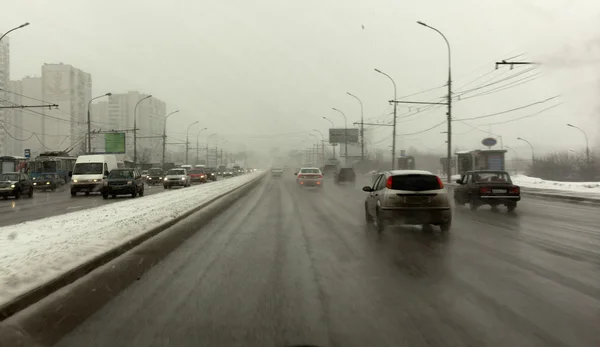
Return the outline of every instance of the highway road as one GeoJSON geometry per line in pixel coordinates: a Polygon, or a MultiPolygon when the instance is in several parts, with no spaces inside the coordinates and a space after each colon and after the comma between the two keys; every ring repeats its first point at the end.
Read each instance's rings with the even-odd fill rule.
{"type": "Polygon", "coordinates": [[[380,237],[373,227],[366,226],[363,211],[364,194],[357,188],[329,185],[321,189],[301,189],[295,186],[292,177],[269,179],[201,230],[163,261],[55,345],[59,347],[242,346],[280,346],[306,344],[321,346],[546,346],[600,346],[600,215],[594,207],[529,199],[522,202],[514,215],[482,208],[475,213],[461,207],[455,210],[453,228],[449,235],[423,230],[419,227],[389,228],[380,237]]]}
{"type": "MultiPolygon", "coordinates": [[[[125,196],[119,196],[115,199],[110,198],[105,201],[100,194],[93,194],[86,196],[81,193],[75,197],[71,197],[69,187],[65,186],[54,192],[35,191],[33,199],[24,196],[17,200],[11,197],[7,199],[0,198],[0,227],[53,216],[72,212],[103,205],[124,199],[131,199],[131,197],[125,196]]],[[[163,186],[145,186],[145,195],[153,194],[164,191],[163,186]]]]}

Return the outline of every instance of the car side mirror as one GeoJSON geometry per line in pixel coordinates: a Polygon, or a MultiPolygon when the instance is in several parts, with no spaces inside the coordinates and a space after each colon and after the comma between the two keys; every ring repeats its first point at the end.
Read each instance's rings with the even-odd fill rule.
{"type": "Polygon", "coordinates": [[[105,171],[104,174],[104,176],[108,176],[109,175],[109,171],[105,171]]]}
{"type": "Polygon", "coordinates": [[[373,191],[372,187],[368,186],[365,186],[361,189],[366,192],[371,192],[373,191]]]}
{"type": "Polygon", "coordinates": [[[294,175],[297,175],[297,173],[294,173],[294,175]]]}
{"type": "Polygon", "coordinates": [[[459,179],[455,181],[457,182],[455,183],[459,184],[462,184],[464,182],[460,179],[459,179]]]}
{"type": "Polygon", "coordinates": [[[69,171],[68,174],[69,177],[72,177],[72,173],[73,175],[72,171],[69,171]]]}

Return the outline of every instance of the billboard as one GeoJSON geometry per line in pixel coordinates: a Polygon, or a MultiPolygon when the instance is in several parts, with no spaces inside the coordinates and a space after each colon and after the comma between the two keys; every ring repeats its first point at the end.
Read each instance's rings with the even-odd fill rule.
{"type": "Polygon", "coordinates": [[[346,130],[347,142],[350,143],[359,143],[359,130],[351,128],[346,129],[342,128],[343,129],[329,129],[329,143],[345,143],[345,137],[344,135],[346,130]]]}
{"type": "Polygon", "coordinates": [[[108,133],[104,134],[104,142],[105,147],[104,149],[104,153],[119,154],[126,153],[126,134],[123,132],[118,133],[108,133]]]}

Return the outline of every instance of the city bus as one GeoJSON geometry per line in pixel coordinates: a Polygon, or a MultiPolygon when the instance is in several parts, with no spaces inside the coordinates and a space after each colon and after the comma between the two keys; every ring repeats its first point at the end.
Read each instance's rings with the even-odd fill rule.
{"type": "Polygon", "coordinates": [[[40,154],[31,164],[30,177],[35,178],[43,174],[52,173],[58,174],[66,182],[70,182],[69,172],[71,172],[78,157],[69,156],[67,153],[61,152],[46,152],[40,154]]]}

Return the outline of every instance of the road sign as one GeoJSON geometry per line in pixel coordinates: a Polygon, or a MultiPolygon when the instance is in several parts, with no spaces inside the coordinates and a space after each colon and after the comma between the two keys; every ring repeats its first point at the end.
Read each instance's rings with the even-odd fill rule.
{"type": "Polygon", "coordinates": [[[359,143],[359,130],[350,128],[348,129],[341,128],[343,129],[329,129],[329,143],[336,143],[340,144],[345,143],[346,139],[344,135],[346,132],[347,142],[350,143],[359,143]]]}
{"type": "Polygon", "coordinates": [[[104,152],[106,153],[119,154],[126,153],[126,136],[124,132],[114,132],[104,134],[105,145],[104,152]]]}
{"type": "Polygon", "coordinates": [[[489,137],[488,138],[484,138],[481,143],[485,146],[487,147],[491,147],[497,144],[497,140],[495,138],[489,137]]]}
{"type": "Polygon", "coordinates": [[[30,158],[31,156],[31,150],[29,149],[24,149],[24,155],[26,158],[30,158]]]}
{"type": "Polygon", "coordinates": [[[401,150],[400,152],[400,156],[404,157],[405,155],[406,157],[406,150],[401,150]]]}

